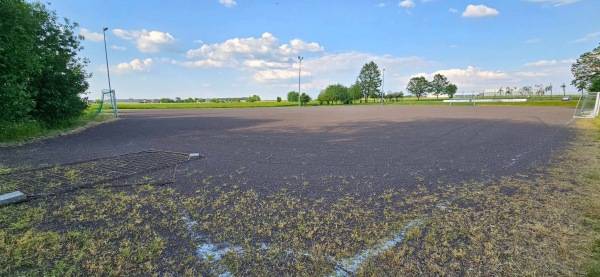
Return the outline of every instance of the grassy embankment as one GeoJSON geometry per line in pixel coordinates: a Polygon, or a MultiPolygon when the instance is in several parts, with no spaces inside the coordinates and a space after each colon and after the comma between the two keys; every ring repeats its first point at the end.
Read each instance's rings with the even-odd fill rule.
{"type": "MultiPolygon", "coordinates": [[[[552,165],[528,176],[505,178],[491,184],[467,182],[437,187],[424,183],[409,191],[394,188],[368,195],[347,192],[347,186],[375,185],[371,181],[351,176],[322,175],[319,182],[310,182],[296,175],[281,179],[278,191],[261,191],[261,184],[247,184],[245,168],[241,168],[227,175],[228,183],[218,183],[201,171],[180,168],[178,173],[197,180],[192,195],[179,190],[177,183],[166,186],[153,186],[151,177],[143,176],[138,180],[149,184],[130,187],[116,187],[106,184],[60,196],[51,196],[16,205],[0,207],[0,276],[39,275],[100,275],[117,276],[184,275],[193,276],[231,273],[235,276],[278,275],[326,276],[336,272],[370,276],[391,275],[441,275],[474,276],[507,275],[558,276],[587,274],[595,277],[600,273],[600,118],[593,120],[578,120],[575,126],[577,137],[564,153],[554,157],[552,165]],[[212,244],[231,250],[220,253],[206,251],[212,244]],[[396,245],[380,246],[392,238],[399,238],[396,245]],[[319,197],[309,191],[327,191],[319,197]]],[[[0,194],[11,188],[11,184],[0,184],[0,194]]],[[[0,174],[7,174],[14,169],[2,168],[0,174]]],[[[73,173],[69,178],[90,178],[73,173]]]]}
{"type": "Polygon", "coordinates": [[[91,107],[86,110],[82,116],[77,119],[54,126],[45,126],[39,123],[40,122],[31,121],[19,123],[7,123],[0,127],[0,147],[11,146],[38,139],[64,135],[79,131],[91,126],[94,126],[115,119],[112,115],[105,112],[101,113],[98,116],[92,117],[98,108],[97,104],[95,107],[91,107]]]}

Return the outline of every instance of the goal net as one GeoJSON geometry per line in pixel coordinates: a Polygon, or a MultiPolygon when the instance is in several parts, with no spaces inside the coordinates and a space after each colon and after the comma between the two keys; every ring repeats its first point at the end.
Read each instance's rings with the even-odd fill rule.
{"type": "Polygon", "coordinates": [[[596,117],[599,113],[600,103],[600,92],[589,92],[581,94],[579,99],[575,110],[574,117],[579,118],[592,118],[596,117]]]}

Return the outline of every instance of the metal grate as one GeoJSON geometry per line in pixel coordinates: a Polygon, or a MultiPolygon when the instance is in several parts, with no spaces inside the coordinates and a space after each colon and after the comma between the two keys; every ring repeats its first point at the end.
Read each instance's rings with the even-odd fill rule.
{"type": "Polygon", "coordinates": [[[12,172],[0,175],[0,194],[18,190],[29,196],[40,196],[56,194],[80,188],[94,185],[128,177],[138,174],[172,167],[188,161],[192,158],[202,158],[202,156],[183,153],[152,150],[86,161],[12,172]]]}

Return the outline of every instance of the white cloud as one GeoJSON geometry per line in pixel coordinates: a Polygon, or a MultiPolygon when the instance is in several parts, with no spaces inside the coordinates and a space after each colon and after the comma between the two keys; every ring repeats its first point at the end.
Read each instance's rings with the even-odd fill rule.
{"type": "MultiPolygon", "coordinates": [[[[289,79],[298,77],[298,71],[291,69],[267,69],[265,70],[261,70],[255,73],[253,77],[254,80],[260,82],[265,82],[274,80],[278,80],[289,79]]],[[[312,75],[311,72],[303,70],[301,73],[303,77],[308,77],[312,75]]]]}
{"type": "Polygon", "coordinates": [[[559,61],[563,64],[572,64],[576,62],[576,60],[574,59],[568,59],[564,60],[559,61]]]}
{"type": "Polygon", "coordinates": [[[572,42],[578,43],[585,42],[593,39],[597,39],[600,38],[600,32],[596,32],[594,33],[590,33],[585,35],[585,36],[574,41],[572,42]]]}
{"type": "Polygon", "coordinates": [[[521,71],[523,72],[516,72],[515,75],[521,77],[526,77],[530,78],[535,77],[545,77],[549,76],[549,74],[544,72],[525,72],[521,71]]]}
{"type": "Polygon", "coordinates": [[[176,39],[169,33],[162,32],[158,31],[147,31],[146,29],[138,30],[131,30],[129,31],[120,29],[116,29],[112,31],[114,34],[123,39],[134,41],[137,49],[141,52],[146,53],[153,53],[158,52],[162,50],[175,50],[176,39]]]}
{"type": "Polygon", "coordinates": [[[126,49],[128,48],[121,46],[113,45],[112,44],[111,49],[122,51],[128,50],[126,49]]]}
{"type": "Polygon", "coordinates": [[[276,62],[271,62],[263,60],[245,60],[243,64],[248,67],[255,68],[285,68],[290,67],[290,63],[276,62]]]}
{"type": "Polygon", "coordinates": [[[375,6],[377,7],[382,8],[386,6],[386,4],[384,3],[380,3],[375,6]]]}
{"type": "Polygon", "coordinates": [[[542,3],[546,3],[551,4],[555,6],[560,6],[575,3],[581,1],[579,0],[526,0],[529,2],[542,3]]]}
{"type": "Polygon", "coordinates": [[[457,13],[458,11],[458,10],[454,8],[450,8],[449,11],[449,12],[453,13],[457,13]]]}
{"type": "Polygon", "coordinates": [[[369,53],[361,52],[345,52],[347,53],[331,54],[316,58],[310,59],[303,63],[303,68],[307,68],[316,73],[335,72],[347,71],[356,72],[356,77],[364,64],[373,61],[377,64],[379,68],[406,68],[417,67],[429,63],[417,57],[410,57],[402,58],[385,55],[381,56],[377,56],[369,53]]]}
{"type": "Polygon", "coordinates": [[[103,34],[94,32],[92,32],[88,29],[84,28],[80,28],[80,35],[84,36],[85,39],[96,42],[103,41],[103,34]]]}
{"type": "Polygon", "coordinates": [[[488,7],[484,5],[468,5],[466,9],[463,13],[462,15],[463,17],[472,18],[486,17],[491,16],[495,16],[499,15],[499,13],[496,9],[488,7]]]}
{"type": "Polygon", "coordinates": [[[142,60],[138,59],[135,59],[128,63],[122,63],[118,64],[114,70],[114,71],[118,73],[135,72],[149,72],[154,61],[150,58],[147,59],[142,60]]]}
{"type": "Polygon", "coordinates": [[[411,8],[415,6],[415,4],[413,0],[405,0],[400,2],[399,1],[398,6],[399,6],[403,8],[411,8]]]}
{"type": "MultiPolygon", "coordinates": [[[[263,33],[260,38],[248,37],[250,38],[235,38],[227,40],[222,43],[208,44],[204,44],[199,48],[187,51],[186,57],[191,59],[210,60],[217,61],[220,66],[237,66],[241,64],[252,65],[259,65],[256,61],[261,60],[266,67],[271,67],[273,62],[280,63],[289,63],[295,60],[296,56],[302,53],[313,52],[321,52],[325,49],[317,43],[313,42],[307,43],[300,39],[293,39],[287,44],[280,44],[277,38],[269,33],[263,33]]],[[[199,65],[210,66],[214,63],[198,63],[199,65]]]]}
{"type": "Polygon", "coordinates": [[[204,68],[209,67],[224,67],[223,62],[210,59],[204,59],[206,60],[190,61],[184,62],[174,61],[171,63],[187,67],[200,67],[204,68]]]}
{"type": "MultiPolygon", "coordinates": [[[[361,68],[364,64],[373,61],[378,65],[380,69],[387,68],[389,73],[389,69],[401,68],[403,70],[414,70],[423,66],[432,64],[417,57],[400,58],[386,55],[378,56],[369,53],[359,52],[347,52],[345,53],[329,54],[318,57],[307,57],[302,62],[302,87],[306,89],[314,89],[319,90],[332,83],[343,83],[349,85],[353,83],[361,68]],[[312,76],[318,76],[318,79],[312,78],[312,76]]],[[[256,70],[252,76],[253,80],[263,83],[269,82],[273,85],[290,85],[289,79],[298,78],[298,59],[287,62],[268,62],[261,60],[249,60],[244,62],[244,66],[256,70]]],[[[386,76],[386,82],[391,90],[395,83],[390,75],[389,80],[386,76]]],[[[292,86],[288,89],[294,89],[292,86]]]]}
{"type": "Polygon", "coordinates": [[[423,76],[430,80],[432,79],[435,74],[441,74],[448,78],[449,81],[457,85],[461,89],[488,87],[494,87],[499,83],[503,83],[511,77],[507,72],[484,70],[480,68],[472,66],[469,66],[463,70],[458,68],[441,70],[434,72],[430,74],[426,73],[420,73],[412,75],[407,80],[413,77],[423,76]]]}
{"type": "Polygon", "coordinates": [[[219,0],[219,3],[229,8],[229,7],[233,7],[233,6],[237,5],[237,2],[234,0],[219,0]]]}
{"type": "Polygon", "coordinates": [[[529,67],[540,67],[549,66],[557,64],[557,61],[555,60],[542,60],[534,62],[524,64],[524,66],[529,67]]]}
{"type": "Polygon", "coordinates": [[[446,76],[451,77],[473,77],[485,79],[489,79],[506,78],[508,73],[496,71],[483,70],[479,68],[473,66],[469,66],[465,69],[453,69],[441,70],[433,73],[435,74],[439,73],[446,76]]]}

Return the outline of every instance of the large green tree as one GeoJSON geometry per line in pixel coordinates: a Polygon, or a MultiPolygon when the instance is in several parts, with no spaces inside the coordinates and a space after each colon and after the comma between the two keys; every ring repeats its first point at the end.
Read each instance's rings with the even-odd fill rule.
{"type": "Polygon", "coordinates": [[[431,90],[432,90],[434,95],[436,95],[436,99],[439,99],[439,95],[444,94],[445,94],[447,90],[446,89],[449,84],[450,84],[446,77],[443,75],[438,73],[434,76],[432,81],[430,82],[431,90]]]}
{"type": "Polygon", "coordinates": [[[298,98],[299,96],[298,92],[294,91],[290,91],[287,95],[287,98],[288,102],[298,102],[298,98]]]}
{"type": "Polygon", "coordinates": [[[416,96],[418,100],[426,93],[430,90],[430,83],[425,77],[421,76],[417,77],[415,77],[411,78],[407,86],[407,91],[412,94],[416,96]]]}
{"type": "Polygon", "coordinates": [[[249,97],[247,101],[248,102],[260,102],[261,100],[261,98],[257,95],[253,95],[249,97]]]}
{"type": "Polygon", "coordinates": [[[363,66],[357,79],[357,81],[364,95],[365,101],[366,103],[369,97],[374,98],[378,98],[381,92],[380,89],[382,81],[380,72],[377,64],[372,61],[363,66]]]}
{"type": "Polygon", "coordinates": [[[451,100],[453,98],[457,91],[457,86],[454,84],[451,83],[447,85],[445,89],[445,92],[451,100]]]}
{"type": "Polygon", "coordinates": [[[305,105],[311,101],[312,99],[308,94],[304,93],[303,92],[300,96],[301,105],[305,105]]]}
{"type": "Polygon", "coordinates": [[[600,78],[600,45],[594,49],[581,55],[572,66],[571,69],[574,79],[571,83],[574,86],[580,91],[588,90],[596,78],[600,78]]]}
{"type": "Polygon", "coordinates": [[[350,97],[352,101],[356,101],[360,100],[363,96],[363,94],[359,83],[358,81],[354,83],[356,84],[351,85],[348,89],[350,96],[350,97]]]}
{"type": "Polygon", "coordinates": [[[330,91],[328,91],[325,89],[321,91],[317,98],[321,106],[324,102],[325,103],[328,105],[333,101],[333,96],[330,91]]]}
{"type": "Polygon", "coordinates": [[[341,84],[333,84],[335,85],[330,85],[326,87],[326,88],[322,93],[324,96],[325,101],[330,102],[328,101],[333,101],[336,103],[340,102],[344,104],[348,104],[351,100],[349,92],[347,87],[341,84]]]}
{"type": "Polygon", "coordinates": [[[3,122],[16,122],[28,119],[30,111],[35,107],[35,102],[33,98],[33,93],[28,89],[30,77],[39,70],[40,66],[36,53],[36,45],[38,41],[37,34],[42,33],[42,26],[33,18],[31,5],[23,1],[0,0],[0,120],[0,124],[6,124],[3,122]]]}
{"type": "Polygon", "coordinates": [[[30,120],[35,120],[50,126],[79,117],[87,107],[87,103],[80,98],[88,88],[87,78],[91,76],[85,71],[85,67],[88,63],[87,59],[80,58],[77,54],[83,49],[80,43],[84,38],[74,32],[78,25],[69,21],[59,22],[56,12],[49,10],[42,3],[31,3],[21,0],[0,0],[0,121],[16,122],[30,120]]]}

